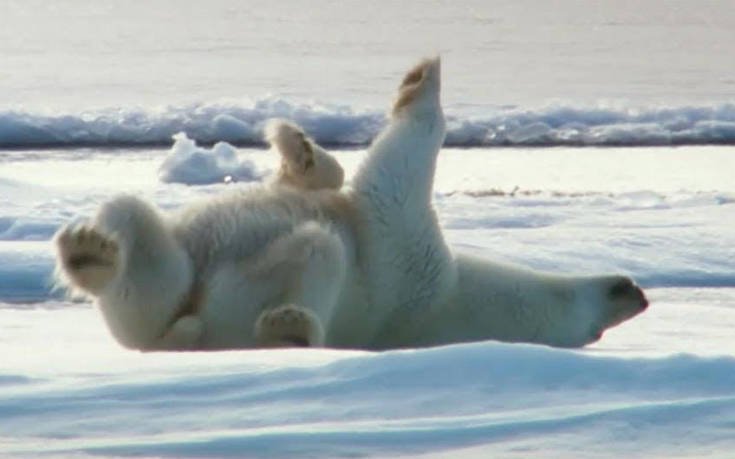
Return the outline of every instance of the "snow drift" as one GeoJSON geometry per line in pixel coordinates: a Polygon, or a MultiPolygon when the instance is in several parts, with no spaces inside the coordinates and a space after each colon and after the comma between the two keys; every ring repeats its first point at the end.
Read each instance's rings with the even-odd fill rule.
{"type": "MultiPolygon", "coordinates": [[[[427,453],[457,455],[453,449],[478,447],[488,456],[512,452],[520,446],[526,455],[537,457],[599,453],[623,455],[630,453],[657,455],[685,436],[691,437],[679,453],[688,455],[699,451],[697,444],[724,451],[735,446],[731,430],[735,405],[735,358],[706,358],[682,355],[655,359],[613,358],[525,345],[477,343],[414,351],[398,351],[379,354],[326,351],[265,351],[216,354],[140,355],[131,369],[112,371],[79,362],[81,356],[71,356],[56,365],[64,367],[66,380],[48,379],[41,374],[4,372],[0,376],[0,414],[13,440],[5,446],[5,453],[57,455],[84,454],[111,456],[215,457],[353,457],[427,453]]],[[[116,360],[130,357],[113,353],[109,358],[114,369],[116,360]]]]}
{"type": "MultiPolygon", "coordinates": [[[[169,145],[171,137],[178,132],[183,132],[198,142],[208,144],[225,141],[239,145],[262,145],[261,131],[265,121],[274,117],[291,119],[300,124],[320,143],[329,145],[354,146],[367,145],[385,123],[384,112],[331,104],[297,103],[272,97],[255,101],[236,104],[212,103],[151,109],[118,107],[105,110],[77,113],[53,113],[49,114],[14,111],[0,111],[0,148],[169,145]]],[[[448,110],[448,129],[446,145],[467,147],[525,145],[540,146],[563,145],[631,145],[735,144],[735,104],[726,104],[706,106],[654,107],[600,106],[584,107],[558,104],[534,109],[512,108],[487,108],[479,115],[448,110]]]]}
{"type": "Polygon", "coordinates": [[[199,185],[228,182],[233,181],[237,182],[241,181],[248,182],[260,180],[264,174],[257,170],[254,164],[250,161],[238,159],[236,150],[229,144],[225,142],[219,142],[210,149],[197,146],[195,142],[187,137],[185,133],[179,133],[173,136],[175,142],[169,154],[159,168],[159,178],[166,183],[181,183],[191,185],[199,185]]]}

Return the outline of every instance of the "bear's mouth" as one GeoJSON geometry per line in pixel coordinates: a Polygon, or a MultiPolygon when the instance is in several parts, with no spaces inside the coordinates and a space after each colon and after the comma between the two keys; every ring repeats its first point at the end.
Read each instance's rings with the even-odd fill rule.
{"type": "Polygon", "coordinates": [[[293,345],[293,347],[309,347],[310,345],[308,341],[305,337],[299,336],[285,336],[281,339],[286,342],[293,345]]]}
{"type": "Polygon", "coordinates": [[[589,344],[599,341],[603,336],[605,329],[603,328],[594,327],[591,331],[590,334],[590,340],[589,344]]]}

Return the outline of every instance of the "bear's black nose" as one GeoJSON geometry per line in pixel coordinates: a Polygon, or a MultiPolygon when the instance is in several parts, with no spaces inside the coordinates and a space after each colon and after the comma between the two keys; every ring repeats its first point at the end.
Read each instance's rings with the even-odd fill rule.
{"type": "Polygon", "coordinates": [[[634,299],[638,301],[642,310],[647,308],[649,303],[642,289],[635,284],[630,278],[622,278],[617,281],[610,287],[609,294],[613,299],[634,299]]]}

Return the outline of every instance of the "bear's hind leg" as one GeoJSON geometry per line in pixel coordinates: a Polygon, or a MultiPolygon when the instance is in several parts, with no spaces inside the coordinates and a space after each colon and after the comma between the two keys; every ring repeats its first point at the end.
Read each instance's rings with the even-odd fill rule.
{"type": "Polygon", "coordinates": [[[200,317],[193,315],[185,315],[173,323],[166,333],[147,350],[194,350],[198,348],[199,343],[204,331],[204,325],[200,317]]]}
{"type": "Polygon", "coordinates": [[[272,347],[313,347],[323,345],[324,333],[319,320],[312,312],[305,308],[289,304],[263,311],[256,322],[255,329],[255,338],[256,346],[265,348],[272,347]]]}
{"type": "Polygon", "coordinates": [[[75,290],[79,290],[94,297],[113,335],[125,347],[137,349],[149,349],[167,333],[173,319],[190,291],[193,276],[192,259],[180,246],[163,216],[152,206],[134,196],[121,196],[104,203],[90,224],[78,228],[73,226],[62,229],[56,238],[57,252],[57,269],[60,281],[75,290]]]}
{"type": "Polygon", "coordinates": [[[93,295],[98,294],[105,288],[118,272],[119,268],[119,250],[117,242],[89,226],[66,226],[54,238],[59,261],[57,270],[59,275],[64,278],[72,289],[82,291],[93,295]]]}
{"type": "Polygon", "coordinates": [[[262,283],[277,280],[280,284],[282,302],[280,306],[263,311],[257,320],[255,330],[256,340],[263,343],[290,342],[297,345],[320,346],[325,344],[325,331],[328,327],[343,284],[347,264],[343,242],[338,235],[322,224],[315,222],[307,222],[295,228],[293,232],[278,239],[269,245],[256,262],[247,267],[247,277],[253,281],[263,279],[262,283]]]}

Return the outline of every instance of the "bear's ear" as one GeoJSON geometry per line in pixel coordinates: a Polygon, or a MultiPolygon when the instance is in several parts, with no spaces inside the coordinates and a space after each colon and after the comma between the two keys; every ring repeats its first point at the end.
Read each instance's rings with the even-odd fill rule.
{"type": "Polygon", "coordinates": [[[425,92],[434,93],[438,94],[440,83],[440,59],[438,56],[431,59],[424,59],[407,73],[402,82],[399,88],[399,93],[393,108],[393,114],[396,115],[401,109],[410,105],[420,96],[425,92]]]}

